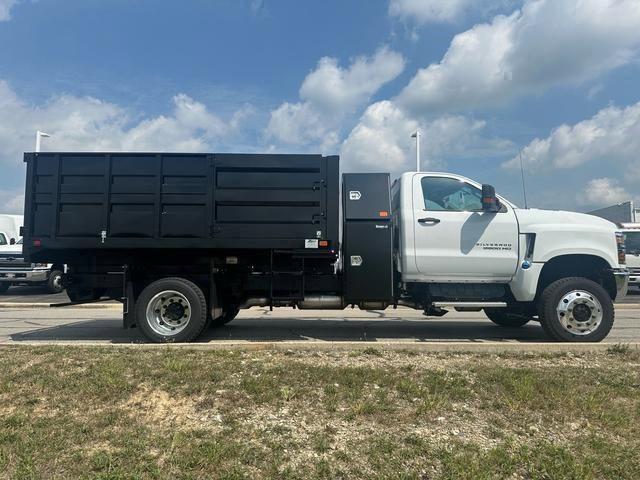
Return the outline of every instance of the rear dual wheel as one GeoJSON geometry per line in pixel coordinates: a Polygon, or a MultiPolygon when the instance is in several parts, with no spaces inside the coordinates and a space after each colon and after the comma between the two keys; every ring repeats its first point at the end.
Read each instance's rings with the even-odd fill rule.
{"type": "Polygon", "coordinates": [[[137,322],[143,333],[150,341],[158,343],[183,342],[190,342],[196,339],[204,329],[207,321],[207,309],[206,300],[202,291],[197,285],[190,281],[179,277],[170,277],[153,282],[144,289],[138,298],[136,304],[136,314],[137,322]]]}
{"type": "Polygon", "coordinates": [[[217,318],[211,320],[211,327],[220,327],[230,322],[235,319],[239,312],[239,308],[235,307],[228,307],[223,310],[223,314],[217,318]]]}

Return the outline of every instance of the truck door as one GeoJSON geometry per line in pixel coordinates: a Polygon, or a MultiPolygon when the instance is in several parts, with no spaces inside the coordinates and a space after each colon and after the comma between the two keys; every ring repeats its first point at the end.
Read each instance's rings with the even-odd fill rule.
{"type": "Polygon", "coordinates": [[[460,178],[435,174],[416,174],[413,179],[413,206],[416,268],[425,281],[496,282],[509,281],[516,271],[518,262],[518,230],[517,221],[512,208],[504,204],[499,212],[491,213],[482,211],[481,189],[460,178]]]}

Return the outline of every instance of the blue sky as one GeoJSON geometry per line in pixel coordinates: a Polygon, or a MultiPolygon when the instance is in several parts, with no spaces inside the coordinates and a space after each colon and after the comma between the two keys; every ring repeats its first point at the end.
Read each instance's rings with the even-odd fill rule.
{"type": "Polygon", "coordinates": [[[20,152],[32,150],[36,128],[52,134],[42,148],[54,150],[118,150],[316,152],[341,155],[343,170],[390,171],[395,174],[412,168],[414,152],[410,135],[417,127],[425,133],[421,159],[425,168],[454,171],[491,184],[518,204],[522,202],[517,151],[523,149],[531,206],[584,210],[638,197],[640,173],[640,2],[636,0],[355,0],[348,1],[238,0],[157,1],[145,0],[0,0],[0,169],[0,202],[5,212],[21,211],[24,174],[20,152]]]}

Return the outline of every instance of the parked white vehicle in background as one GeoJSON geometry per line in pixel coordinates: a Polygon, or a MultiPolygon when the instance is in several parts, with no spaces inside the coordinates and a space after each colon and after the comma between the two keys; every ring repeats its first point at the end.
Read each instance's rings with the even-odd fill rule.
{"type": "Polygon", "coordinates": [[[23,216],[17,215],[0,214],[0,294],[6,293],[12,285],[46,285],[50,293],[59,293],[63,291],[62,276],[65,270],[64,265],[25,262],[22,249],[22,240],[18,234],[23,222],[23,216]]]}
{"type": "Polygon", "coordinates": [[[23,216],[21,215],[0,214],[0,251],[7,250],[12,250],[11,245],[15,244],[19,236],[19,230],[23,223],[23,216]]]}
{"type": "Polygon", "coordinates": [[[622,233],[625,233],[626,254],[627,266],[630,272],[629,283],[629,288],[640,288],[640,223],[620,223],[622,233]]]}

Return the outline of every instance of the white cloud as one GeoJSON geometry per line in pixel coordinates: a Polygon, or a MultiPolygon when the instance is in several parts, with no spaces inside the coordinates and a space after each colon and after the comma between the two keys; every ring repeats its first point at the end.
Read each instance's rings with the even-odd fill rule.
{"type": "Polygon", "coordinates": [[[21,214],[23,202],[22,188],[15,189],[14,185],[22,182],[24,177],[23,151],[33,151],[36,130],[46,131],[52,136],[43,140],[43,150],[113,151],[183,151],[187,152],[212,151],[223,142],[229,142],[237,138],[248,116],[253,113],[250,107],[241,108],[230,119],[224,120],[210,112],[204,105],[183,94],[173,96],[173,107],[170,114],[147,118],[142,118],[115,104],[88,97],[78,97],[70,95],[57,96],[40,105],[32,105],[20,98],[6,82],[0,81],[0,164],[2,168],[4,189],[0,189],[0,212],[21,214]]]}
{"type": "Polygon", "coordinates": [[[315,143],[328,147],[337,142],[342,120],[364,104],[385,84],[397,77],[404,69],[404,60],[401,55],[386,48],[379,49],[372,57],[358,57],[353,60],[348,68],[341,68],[335,58],[323,57],[318,63],[316,69],[307,75],[302,84],[299,93],[301,101],[296,103],[285,102],[272,112],[266,131],[267,136],[287,144],[296,145],[304,145],[315,143]]]}
{"type": "Polygon", "coordinates": [[[22,190],[16,190],[12,189],[10,190],[0,190],[0,213],[7,214],[24,214],[24,194],[22,190]]]}
{"type": "Polygon", "coordinates": [[[391,0],[389,4],[389,16],[396,17],[406,20],[412,20],[419,24],[436,23],[442,22],[447,23],[457,22],[473,11],[486,15],[497,10],[507,8],[520,1],[518,0],[391,0]]]}
{"type": "Polygon", "coordinates": [[[577,203],[584,206],[600,207],[619,203],[627,201],[631,198],[629,193],[614,179],[605,177],[594,179],[588,182],[584,192],[577,194],[576,199],[577,203]]]}
{"type": "Polygon", "coordinates": [[[388,171],[395,173],[414,169],[415,156],[414,141],[409,136],[418,129],[424,134],[421,144],[421,167],[426,168],[438,167],[446,156],[456,156],[460,158],[473,158],[479,156],[513,151],[513,144],[509,141],[496,138],[488,138],[484,136],[485,122],[471,119],[460,115],[446,115],[430,120],[419,119],[409,115],[392,101],[387,100],[371,104],[364,113],[359,122],[342,145],[341,154],[344,169],[350,170],[357,169],[388,171]]]}
{"type": "MultiPolygon", "coordinates": [[[[591,118],[572,125],[562,125],[553,130],[548,138],[536,138],[522,150],[523,160],[529,170],[535,171],[555,168],[566,169],[573,168],[591,162],[614,164],[625,164],[639,160],[640,152],[640,102],[625,108],[611,106],[601,110],[591,118]]],[[[519,168],[519,157],[514,157],[503,165],[508,168],[519,168]]]]}
{"type": "Polygon", "coordinates": [[[267,129],[268,134],[273,137],[284,143],[294,145],[303,145],[314,142],[325,137],[328,134],[329,128],[335,126],[324,121],[321,114],[308,103],[292,103],[284,102],[275,110],[271,112],[271,117],[267,129]]]}
{"type": "Polygon", "coordinates": [[[343,168],[348,165],[348,169],[361,168],[370,170],[381,169],[388,171],[399,171],[408,165],[411,141],[410,135],[421,126],[416,120],[408,117],[392,102],[387,100],[371,104],[363,114],[358,124],[351,132],[342,145],[341,154],[343,168]]]}
{"type": "Polygon", "coordinates": [[[0,21],[7,21],[11,19],[11,10],[18,2],[18,0],[0,0],[0,21]]]}
{"type": "Polygon", "coordinates": [[[300,89],[300,98],[321,110],[338,111],[350,111],[369,100],[371,96],[382,86],[397,77],[402,71],[404,67],[404,59],[400,54],[385,48],[381,48],[371,57],[360,56],[354,59],[349,67],[344,69],[339,66],[336,58],[324,57],[318,62],[317,68],[305,78],[300,89]]]}
{"type": "Polygon", "coordinates": [[[459,109],[503,103],[518,95],[540,92],[552,86],[575,83],[597,77],[601,73],[625,64],[637,58],[640,47],[640,1],[634,0],[528,0],[522,9],[508,16],[498,15],[490,23],[480,24],[455,36],[442,60],[419,71],[398,97],[398,101],[404,108],[419,112],[449,109],[459,109]]]}
{"type": "Polygon", "coordinates": [[[210,149],[224,138],[231,136],[238,130],[247,113],[247,109],[241,109],[230,119],[225,121],[212,113],[202,104],[183,94],[173,96],[173,110],[170,115],[139,119],[120,106],[89,97],[79,97],[68,95],[57,96],[42,105],[31,105],[19,98],[6,82],[0,81],[0,162],[11,165],[20,164],[22,152],[33,150],[35,131],[39,129],[53,135],[43,141],[43,149],[54,150],[74,150],[97,151],[103,150],[146,151],[201,151],[210,149]]]}
{"type": "Polygon", "coordinates": [[[438,0],[391,0],[389,7],[389,15],[406,19],[411,18],[420,24],[436,22],[451,22],[455,20],[468,8],[473,4],[472,0],[450,0],[446,1],[438,0]]]}

